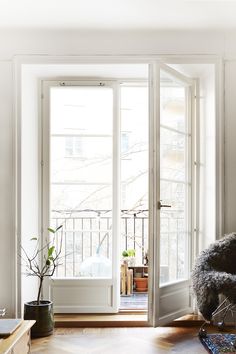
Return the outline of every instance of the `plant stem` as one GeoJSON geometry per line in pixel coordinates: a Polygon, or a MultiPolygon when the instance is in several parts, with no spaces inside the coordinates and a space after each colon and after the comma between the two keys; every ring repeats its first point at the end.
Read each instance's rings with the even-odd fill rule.
{"type": "Polygon", "coordinates": [[[43,277],[40,277],[40,281],[38,293],[37,300],[37,305],[41,304],[40,303],[40,297],[42,289],[43,279],[43,277]]]}

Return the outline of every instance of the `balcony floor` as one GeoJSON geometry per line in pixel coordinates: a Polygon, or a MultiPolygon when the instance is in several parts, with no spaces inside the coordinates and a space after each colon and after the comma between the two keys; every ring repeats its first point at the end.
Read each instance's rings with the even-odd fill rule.
{"type": "Polygon", "coordinates": [[[147,310],[148,308],[148,293],[135,293],[129,296],[121,296],[120,301],[120,310],[147,310]]]}

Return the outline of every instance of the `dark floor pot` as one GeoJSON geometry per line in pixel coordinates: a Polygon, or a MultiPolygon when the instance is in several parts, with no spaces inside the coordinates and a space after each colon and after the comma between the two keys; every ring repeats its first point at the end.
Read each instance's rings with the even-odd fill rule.
{"type": "Polygon", "coordinates": [[[36,301],[33,301],[25,303],[24,308],[24,319],[27,320],[36,320],[36,322],[32,328],[31,331],[31,336],[34,338],[48,336],[52,334],[53,332],[54,327],[53,304],[51,301],[40,301],[40,305],[37,305],[36,301]]]}

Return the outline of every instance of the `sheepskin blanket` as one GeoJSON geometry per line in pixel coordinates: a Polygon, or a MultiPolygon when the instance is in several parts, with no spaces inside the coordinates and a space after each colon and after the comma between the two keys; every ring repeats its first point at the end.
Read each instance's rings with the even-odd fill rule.
{"type": "Polygon", "coordinates": [[[236,233],[228,234],[222,239],[213,244],[207,249],[202,252],[197,259],[192,274],[192,281],[194,293],[195,293],[199,310],[205,319],[209,321],[212,317],[212,313],[216,310],[219,304],[219,295],[222,294],[230,299],[228,300],[236,305],[236,233]]]}

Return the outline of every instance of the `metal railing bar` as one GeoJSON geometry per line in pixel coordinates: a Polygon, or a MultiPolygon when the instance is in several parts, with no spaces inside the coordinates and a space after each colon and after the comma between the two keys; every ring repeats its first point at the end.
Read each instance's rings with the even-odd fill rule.
{"type": "MultiPolygon", "coordinates": [[[[109,238],[107,233],[107,256],[109,259],[109,238]]],[[[107,218],[107,223],[106,221],[107,229],[109,229],[109,218],[107,218]]]]}
{"type": "MultiPolygon", "coordinates": [[[[58,237],[56,237],[56,248],[58,251],[58,237]]],[[[58,219],[55,220],[56,224],[55,223],[57,229],[58,225],[58,219]]],[[[56,267],[56,276],[58,276],[58,267],[56,267]]]]}
{"type": "Polygon", "coordinates": [[[98,215],[98,231],[99,229],[98,234],[99,245],[100,245],[101,239],[101,222],[100,215],[98,215]]]}
{"type": "Polygon", "coordinates": [[[127,216],[125,219],[124,217],[125,223],[125,238],[126,236],[125,241],[125,249],[129,248],[128,247],[128,236],[127,238],[128,232],[127,233],[128,229],[128,225],[127,227],[128,220],[127,216]]]}
{"type": "Polygon", "coordinates": [[[144,243],[144,219],[142,219],[142,261],[144,261],[144,255],[145,257],[144,250],[144,246],[145,248],[144,243]]]}
{"type": "Polygon", "coordinates": [[[93,242],[93,238],[92,233],[91,229],[92,231],[92,219],[89,220],[90,224],[90,256],[92,256],[93,242]]]}
{"type": "MultiPolygon", "coordinates": [[[[66,238],[65,236],[64,240],[65,238],[64,245],[65,250],[64,248],[65,253],[64,251],[65,259],[65,263],[64,272],[66,278],[67,268],[67,254],[66,249],[67,251],[66,242],[66,238]]],[[[66,230],[67,225],[67,221],[66,218],[64,222],[65,228],[66,230]]]]}
{"type": "Polygon", "coordinates": [[[134,213],[133,231],[133,236],[134,240],[133,241],[133,247],[135,251],[136,247],[136,216],[134,213]]]}
{"type": "Polygon", "coordinates": [[[73,276],[75,276],[75,230],[74,232],[75,228],[75,219],[73,219],[73,276]]]}
{"type": "Polygon", "coordinates": [[[83,239],[84,235],[83,231],[84,225],[84,219],[81,219],[81,226],[82,230],[81,235],[81,252],[82,262],[84,259],[84,241],[83,239]]]}

